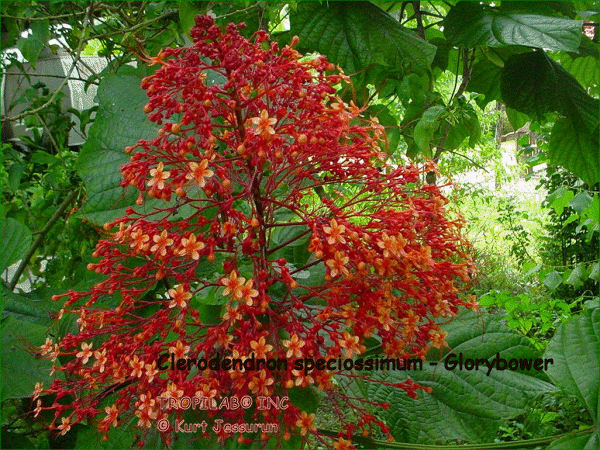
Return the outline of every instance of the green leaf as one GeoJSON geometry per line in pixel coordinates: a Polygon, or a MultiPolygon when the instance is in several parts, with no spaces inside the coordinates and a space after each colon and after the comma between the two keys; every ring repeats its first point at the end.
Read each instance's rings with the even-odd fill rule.
{"type": "Polygon", "coordinates": [[[472,69],[471,76],[468,86],[469,91],[479,93],[485,95],[485,102],[482,106],[494,100],[501,101],[500,83],[502,68],[497,65],[486,58],[483,58],[475,61],[472,69]]]}
{"type": "Polygon", "coordinates": [[[588,95],[575,78],[554,61],[541,51],[513,55],[507,60],[502,75],[500,88],[504,102],[507,106],[541,120],[547,112],[558,112],[571,119],[573,124],[579,128],[585,127],[589,133],[597,133],[598,121],[598,100],[588,95]]]}
{"type": "Polygon", "coordinates": [[[58,161],[59,161],[59,159],[56,155],[52,155],[44,151],[38,150],[31,155],[31,162],[42,164],[50,165],[58,161]]]}
{"type": "Polygon", "coordinates": [[[586,191],[580,191],[569,203],[570,207],[577,212],[582,212],[591,205],[593,201],[593,197],[586,191]]]}
{"type": "Polygon", "coordinates": [[[512,108],[506,108],[506,114],[509,121],[514,130],[517,130],[524,126],[530,119],[527,115],[512,108]]]}
{"type": "Polygon", "coordinates": [[[584,268],[583,263],[580,263],[572,270],[567,279],[565,283],[575,287],[580,287],[583,283],[584,273],[585,269],[584,268]]]}
{"type": "Polygon", "coordinates": [[[52,301],[49,295],[45,295],[41,296],[34,291],[25,295],[20,295],[13,293],[2,287],[2,296],[0,299],[0,305],[2,309],[2,319],[10,316],[21,321],[36,323],[42,325],[48,325],[51,320],[51,313],[56,312],[59,308],[58,304],[52,301]]]}
{"type": "Polygon", "coordinates": [[[11,192],[16,192],[19,188],[21,180],[25,167],[22,163],[16,162],[11,164],[8,172],[8,187],[11,192]]]}
{"type": "Polygon", "coordinates": [[[598,433],[572,433],[554,441],[545,450],[595,450],[599,448],[599,442],[598,433]]]}
{"type": "Polygon", "coordinates": [[[313,388],[309,386],[310,387],[303,387],[305,388],[297,387],[292,388],[288,391],[290,403],[299,408],[309,413],[315,413],[319,404],[319,399],[317,394],[313,388]]]}
{"type": "MultiPolygon", "coordinates": [[[[539,378],[541,373],[492,370],[488,377],[487,369],[475,371],[445,370],[442,359],[437,355],[429,355],[423,366],[423,370],[379,372],[370,372],[369,376],[391,383],[403,382],[409,375],[416,383],[433,388],[432,394],[420,394],[416,400],[408,398],[402,390],[376,383],[358,382],[358,389],[369,401],[388,402],[391,408],[377,412],[391,428],[392,435],[399,441],[437,444],[453,440],[484,442],[493,440],[502,421],[525,412],[528,402],[539,393],[556,390],[553,386],[539,378]],[[437,361],[435,367],[429,364],[437,361]]],[[[487,314],[479,317],[471,312],[463,312],[443,328],[448,332],[447,342],[453,354],[462,353],[465,357],[493,360],[498,352],[502,358],[539,358],[539,353],[529,342],[527,338],[505,326],[500,315],[487,314]]]]}
{"type": "Polygon", "coordinates": [[[562,276],[559,272],[553,271],[549,273],[548,273],[544,279],[543,283],[552,291],[558,288],[558,287],[562,282],[562,276]]]}
{"type": "Polygon", "coordinates": [[[45,47],[50,37],[49,20],[40,20],[38,21],[32,21],[31,26],[32,34],[27,37],[21,37],[17,42],[17,47],[21,52],[24,58],[31,63],[34,68],[41,52],[45,47]]]}
{"type": "Polygon", "coordinates": [[[2,228],[2,232],[0,235],[0,244],[2,247],[0,254],[0,274],[12,264],[22,259],[31,244],[32,239],[32,235],[30,231],[27,227],[16,220],[9,218],[2,220],[1,224],[2,228]]]}
{"type": "Polygon", "coordinates": [[[547,373],[554,384],[566,392],[577,397],[586,408],[589,413],[594,424],[598,425],[599,358],[598,354],[600,309],[596,308],[586,311],[564,323],[558,328],[553,338],[549,343],[544,358],[553,358],[554,364],[548,367],[547,373]]]}
{"type": "Polygon", "coordinates": [[[592,264],[591,269],[589,276],[589,280],[590,279],[597,281],[598,281],[599,275],[599,264],[600,263],[596,262],[592,264]]]}
{"type": "Polygon", "coordinates": [[[330,2],[327,6],[311,2],[303,2],[290,14],[291,32],[300,38],[299,47],[305,50],[322,53],[331,61],[340,65],[349,74],[362,70],[373,64],[381,65],[401,71],[403,67],[426,69],[430,67],[436,52],[435,47],[403,27],[394,19],[384,11],[370,2],[330,2]]]}
{"type": "Polygon", "coordinates": [[[179,21],[182,29],[185,35],[189,36],[191,28],[195,25],[195,17],[202,12],[202,8],[201,8],[194,2],[190,0],[178,0],[178,9],[179,21]]]}
{"type": "Polygon", "coordinates": [[[110,449],[127,448],[132,448],[132,441],[134,440],[135,432],[135,428],[132,426],[124,427],[120,424],[118,428],[112,428],[108,433],[108,440],[104,440],[102,434],[98,432],[95,427],[89,426],[77,430],[77,444],[76,448],[110,449]]]}
{"type": "Polygon", "coordinates": [[[2,322],[2,329],[0,333],[2,339],[1,362],[1,370],[3,382],[1,387],[2,391],[1,399],[22,398],[31,396],[36,382],[44,382],[47,388],[54,378],[49,375],[52,365],[50,360],[37,357],[30,353],[31,346],[39,346],[44,343],[46,336],[46,327],[29,322],[26,322],[10,317],[2,322]]]}
{"type": "Polygon", "coordinates": [[[510,45],[516,45],[555,50],[576,51],[580,44],[582,22],[570,19],[532,14],[525,12],[487,6],[472,2],[461,2],[451,9],[444,21],[444,33],[447,39],[456,46],[467,47],[481,46],[498,47],[510,45]]]}
{"type": "Polygon", "coordinates": [[[561,215],[564,209],[568,206],[570,201],[575,197],[573,191],[569,190],[564,186],[561,186],[548,195],[547,199],[557,215],[561,215]]]}
{"type": "Polygon", "coordinates": [[[568,119],[561,119],[557,121],[552,129],[549,144],[548,156],[552,162],[565,168],[586,182],[589,186],[593,186],[600,179],[599,168],[599,157],[598,150],[599,146],[597,133],[590,133],[575,124],[568,119]]]}
{"type": "Polygon", "coordinates": [[[82,209],[83,214],[92,222],[100,225],[123,215],[126,208],[135,204],[137,191],[130,187],[123,189],[120,185],[121,178],[120,167],[130,159],[124,151],[125,147],[135,144],[140,139],[150,139],[156,137],[158,127],[149,121],[142,110],[148,99],[140,86],[142,76],[134,69],[125,65],[118,73],[105,76],[99,86],[97,95],[99,107],[95,120],[89,131],[89,136],[81,151],[77,163],[77,170],[87,188],[87,197],[82,209]]]}
{"type": "Polygon", "coordinates": [[[562,67],[567,71],[585,88],[587,88],[598,85],[600,80],[600,67],[598,63],[598,58],[590,55],[578,57],[572,57],[566,53],[561,53],[559,56],[559,60],[562,67]]]}
{"type": "Polygon", "coordinates": [[[467,103],[463,103],[453,116],[452,118],[447,119],[450,124],[450,127],[445,142],[445,147],[451,149],[459,148],[465,139],[468,138],[468,143],[469,147],[473,147],[478,141],[481,136],[481,126],[476,113],[471,104],[467,103]]]}
{"type": "Polygon", "coordinates": [[[445,110],[444,106],[434,105],[426,110],[414,128],[414,140],[421,152],[427,156],[431,156],[430,142],[433,138],[435,132],[440,125],[439,118],[445,110]]]}

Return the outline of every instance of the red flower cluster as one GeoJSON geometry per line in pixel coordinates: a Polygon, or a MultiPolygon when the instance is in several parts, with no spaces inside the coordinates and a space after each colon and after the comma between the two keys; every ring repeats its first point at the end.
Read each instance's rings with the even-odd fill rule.
{"type": "MultiPolygon", "coordinates": [[[[66,376],[46,388],[38,385],[34,396],[38,412],[49,408],[56,413],[50,428],[65,432],[80,421],[94,421],[102,433],[133,420],[142,430],[140,443],[154,430],[154,421],[182,413],[161,410],[159,399],[171,397],[285,396],[303,389],[320,390],[340,416],[341,430],[336,448],[350,447],[349,437],[355,432],[370,433],[375,425],[388,434],[388,428],[369,413],[370,404],[344,394],[344,381],[366,374],[323,370],[306,373],[289,364],[287,370],[159,370],[158,355],[174,352],[175,357],[292,358],[355,358],[365,351],[365,340],[380,342],[383,353],[397,357],[423,357],[431,346],[443,347],[445,336],[433,319],[455,315],[458,305],[474,306],[472,299],[459,299],[459,291],[473,269],[459,234],[460,222],[445,218],[445,200],[437,187],[419,183],[424,169],[389,165],[380,147],[384,132],[376,119],[361,118],[361,109],[336,97],[337,87],[349,80],[323,57],[305,58],[290,46],[280,49],[260,30],[250,42],[231,23],[223,33],[209,17],[198,17],[191,33],[195,43],[189,48],[165,49],[151,61],[162,66],[142,83],[150,99],[144,110],[161,127],[155,140],[142,140],[128,150],[132,161],[122,167],[123,183],[139,189],[139,205],[149,197],[163,200],[163,206],[144,214],[130,209],[126,216],[104,226],[110,236],[99,242],[94,255],[101,260],[88,268],[108,277],[87,292],[68,292],[62,313],[78,315],[79,332],[54,343],[49,338],[42,350],[66,376]],[[210,308],[220,308],[216,322],[204,314],[210,308]],[[113,307],[101,306],[110,297],[113,307]],[[345,423],[352,414],[357,421],[345,423]]],[[[235,436],[242,442],[312,435],[322,445],[331,446],[331,439],[318,432],[312,415],[292,403],[287,410],[220,410],[217,415],[226,422],[279,422],[280,435],[250,434],[235,436]]],[[[409,381],[398,386],[412,396],[421,387],[409,381]]],[[[172,441],[172,431],[160,433],[167,445],[172,441]]],[[[209,419],[214,411],[203,412],[209,419]]]]}

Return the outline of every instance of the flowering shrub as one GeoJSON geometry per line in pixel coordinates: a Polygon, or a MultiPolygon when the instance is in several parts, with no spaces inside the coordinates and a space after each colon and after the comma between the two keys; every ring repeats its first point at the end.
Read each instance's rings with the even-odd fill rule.
{"type": "MultiPolygon", "coordinates": [[[[108,236],[99,242],[94,255],[100,259],[88,268],[107,277],[87,292],[68,291],[61,314],[76,314],[79,331],[55,343],[49,338],[40,351],[54,361],[55,369],[66,375],[48,387],[36,386],[36,412],[54,410],[51,427],[63,434],[82,420],[93,421],[102,433],[134,419],[142,431],[138,442],[141,446],[155,421],[166,416],[181,417],[182,411],[161,410],[159,399],[171,397],[284,396],[302,389],[320,389],[338,414],[342,429],[334,446],[350,446],[349,438],[355,432],[370,433],[375,426],[389,434],[387,427],[367,411],[371,404],[344,394],[343,383],[353,377],[367,377],[364,372],[295,370],[292,363],[283,370],[159,370],[158,355],[172,352],[176,357],[289,358],[355,358],[365,351],[367,342],[380,342],[383,353],[396,357],[423,357],[431,346],[440,347],[446,342],[434,318],[454,316],[459,305],[474,306],[471,298],[459,299],[460,286],[470,278],[471,262],[461,249],[460,222],[445,218],[445,200],[437,187],[419,183],[423,170],[412,165],[397,167],[388,164],[380,146],[385,132],[375,119],[361,118],[361,109],[336,97],[337,86],[349,80],[322,56],[306,60],[290,45],[280,50],[261,30],[249,42],[232,23],[223,33],[209,17],[196,17],[191,48],[165,49],[151,61],[161,67],[142,82],[150,100],[144,109],[150,120],[162,126],[155,140],[142,140],[128,149],[132,161],[122,167],[123,183],[139,189],[138,205],[151,198],[164,200],[163,205],[146,214],[129,209],[126,216],[104,226],[108,236]],[[216,320],[206,316],[207,304],[223,305],[216,320]],[[114,302],[111,308],[99,305],[109,297],[114,302]],[[46,405],[39,396],[51,394],[46,405]],[[222,82],[208,83],[217,76],[222,82]]],[[[292,402],[288,409],[220,410],[218,416],[228,422],[279,422],[278,442],[296,435],[330,446],[333,439],[318,432],[311,414],[292,402]]],[[[421,387],[409,381],[395,385],[413,397],[421,387]]],[[[265,433],[234,436],[241,442],[270,439],[265,433]]],[[[164,443],[172,443],[172,430],[162,431],[164,443]]]]}

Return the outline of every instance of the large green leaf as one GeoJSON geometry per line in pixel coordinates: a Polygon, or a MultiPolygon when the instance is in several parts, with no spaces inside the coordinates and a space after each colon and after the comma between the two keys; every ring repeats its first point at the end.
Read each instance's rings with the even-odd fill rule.
{"type": "Polygon", "coordinates": [[[547,450],[597,450],[599,447],[599,439],[597,433],[591,433],[573,433],[550,443],[552,444],[545,449],[547,450]]]}
{"type": "Polygon", "coordinates": [[[600,67],[598,58],[591,56],[577,56],[573,57],[566,53],[559,54],[559,60],[562,67],[575,77],[575,78],[584,88],[588,88],[592,86],[598,86],[600,79],[600,67]]]}
{"type": "MultiPolygon", "coordinates": [[[[556,390],[553,386],[542,379],[543,372],[529,371],[503,371],[493,370],[487,376],[487,369],[475,371],[446,370],[443,361],[449,354],[443,355],[430,355],[423,365],[423,370],[409,371],[410,378],[422,385],[432,387],[432,394],[421,394],[417,400],[409,399],[403,391],[376,383],[362,382],[353,388],[370,401],[388,402],[391,408],[377,412],[386,422],[395,438],[400,441],[438,444],[453,440],[479,442],[492,441],[502,421],[523,413],[529,401],[541,393],[556,390]]],[[[485,314],[481,317],[469,312],[460,314],[443,329],[448,333],[447,341],[453,355],[462,353],[465,358],[493,360],[498,352],[501,358],[539,358],[538,352],[525,337],[504,325],[500,315],[485,314]]],[[[406,371],[375,372],[369,375],[392,384],[403,381],[407,378],[406,371]]]]}
{"type": "Polygon", "coordinates": [[[598,122],[598,100],[589,96],[573,76],[566,71],[543,51],[536,51],[511,56],[506,63],[501,78],[501,91],[504,102],[507,106],[513,108],[537,118],[541,120],[545,113],[553,111],[558,112],[570,118],[577,127],[585,127],[590,133],[597,132],[598,122]]]}
{"type": "Polygon", "coordinates": [[[158,126],[149,121],[142,110],[148,98],[140,86],[141,76],[137,70],[127,66],[117,73],[105,76],[98,88],[98,99],[99,107],[95,121],[89,132],[89,137],[82,149],[77,162],[77,169],[87,189],[87,198],[81,210],[89,220],[97,224],[102,224],[123,215],[127,207],[135,204],[137,192],[132,188],[123,189],[120,185],[121,178],[120,167],[130,159],[124,151],[125,147],[135,144],[140,139],[150,139],[156,136],[158,126]]]}
{"type": "Polygon", "coordinates": [[[51,364],[50,360],[37,357],[31,353],[32,346],[38,346],[44,343],[46,336],[46,330],[43,326],[9,317],[2,322],[2,329],[0,333],[2,342],[1,358],[2,390],[1,400],[13,398],[22,398],[31,396],[36,382],[44,382],[47,388],[54,378],[50,376],[51,364]]]}
{"type": "Polygon", "coordinates": [[[195,17],[202,12],[201,4],[195,2],[190,0],[178,0],[178,8],[179,22],[183,32],[187,37],[190,33],[191,29],[195,24],[195,17]]]}
{"type": "Polygon", "coordinates": [[[599,165],[599,156],[598,152],[599,144],[597,133],[590,133],[575,124],[566,117],[557,121],[552,129],[549,144],[548,156],[552,162],[569,170],[586,182],[588,185],[592,186],[600,180],[599,165]]]}
{"type": "Polygon", "coordinates": [[[48,325],[51,321],[51,314],[57,312],[60,307],[60,305],[50,300],[50,295],[41,295],[37,292],[29,293],[25,295],[19,295],[11,292],[2,286],[2,294],[0,300],[0,307],[2,310],[2,319],[11,316],[22,321],[35,323],[42,325],[48,325]]]}
{"type": "Polygon", "coordinates": [[[31,63],[34,68],[35,68],[39,55],[46,45],[51,36],[49,22],[48,20],[40,20],[31,22],[31,34],[28,36],[19,38],[17,42],[17,47],[21,52],[24,58],[31,63]]]}
{"type": "Polygon", "coordinates": [[[27,227],[16,220],[9,218],[1,221],[2,231],[0,237],[0,243],[2,247],[0,254],[0,273],[12,264],[20,260],[31,245],[32,237],[31,231],[27,227]]]}
{"type": "Polygon", "coordinates": [[[445,111],[444,107],[440,105],[434,105],[427,109],[423,114],[421,118],[417,123],[414,129],[414,140],[417,146],[422,153],[427,156],[431,156],[430,142],[432,141],[435,132],[438,128],[440,124],[440,118],[445,111]]]}
{"type": "Polygon", "coordinates": [[[468,138],[468,146],[472,147],[477,143],[481,136],[481,126],[479,122],[477,114],[472,106],[461,97],[458,102],[459,106],[447,120],[449,127],[447,135],[444,144],[444,148],[453,149],[459,148],[465,139],[468,138]]]}
{"type": "Polygon", "coordinates": [[[317,51],[327,56],[329,60],[340,65],[347,73],[352,74],[375,64],[401,71],[403,67],[429,68],[436,52],[435,47],[403,27],[383,10],[369,2],[331,2],[327,7],[315,2],[298,3],[298,8],[290,14],[291,32],[299,36],[300,40],[299,46],[304,50],[317,51]]]}
{"type": "Polygon", "coordinates": [[[500,83],[502,68],[486,58],[480,58],[474,63],[471,75],[471,79],[468,85],[468,91],[475,92],[485,95],[485,100],[480,106],[484,106],[488,103],[494,100],[501,100],[500,83]]]}
{"type": "Polygon", "coordinates": [[[548,367],[547,373],[554,384],[566,392],[577,397],[586,408],[589,413],[594,424],[598,426],[599,358],[598,354],[600,309],[595,308],[584,312],[561,325],[548,345],[544,357],[554,359],[554,364],[548,367]]]}
{"type": "Polygon", "coordinates": [[[447,39],[455,45],[465,47],[483,46],[498,47],[509,45],[517,45],[554,50],[576,51],[580,44],[582,22],[570,19],[533,14],[522,11],[485,6],[475,2],[461,2],[451,9],[444,21],[444,33],[447,39]]]}

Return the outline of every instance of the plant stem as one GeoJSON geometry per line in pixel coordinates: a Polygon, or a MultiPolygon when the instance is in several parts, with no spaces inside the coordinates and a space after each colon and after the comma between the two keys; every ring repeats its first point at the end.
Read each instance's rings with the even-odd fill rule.
{"type": "Polygon", "coordinates": [[[26,254],[21,261],[8,287],[9,291],[13,291],[21,276],[28,264],[30,259],[41,244],[45,236],[62,214],[67,207],[73,200],[76,196],[78,192],[74,190],[65,198],[43,228],[39,231],[36,239],[31,246],[26,254]]]}
{"type": "MultiPolygon", "coordinates": [[[[438,445],[419,444],[413,443],[390,442],[361,436],[352,436],[353,441],[364,445],[368,448],[385,448],[406,449],[433,450],[442,448],[445,450],[468,450],[505,449],[534,447],[542,445],[548,444],[558,439],[571,434],[580,434],[594,432],[593,428],[539,438],[523,440],[476,444],[438,445]]],[[[340,434],[334,431],[321,429],[320,432],[330,436],[337,436],[340,434]]]]}

